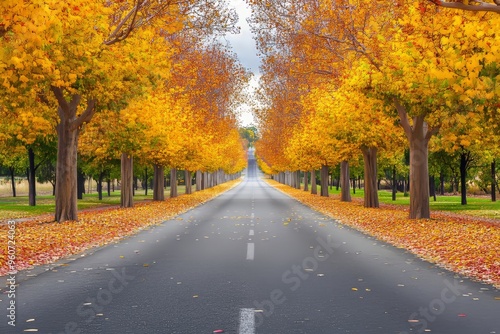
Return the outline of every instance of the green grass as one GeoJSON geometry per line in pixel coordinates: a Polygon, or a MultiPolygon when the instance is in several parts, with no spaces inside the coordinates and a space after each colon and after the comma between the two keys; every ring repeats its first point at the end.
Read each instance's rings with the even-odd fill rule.
{"type": "MultiPolygon", "coordinates": [[[[493,202],[488,198],[468,196],[467,200],[468,204],[466,205],[461,205],[461,197],[452,195],[440,196],[438,194],[436,202],[431,196],[430,201],[430,206],[431,210],[435,210],[452,212],[472,215],[490,218],[500,218],[500,201],[493,202]]],[[[392,192],[385,190],[379,190],[379,199],[380,203],[401,205],[409,206],[410,200],[409,196],[405,197],[403,193],[397,193],[396,200],[392,201],[392,192]]],[[[364,189],[356,189],[356,193],[354,195],[351,187],[351,196],[354,198],[364,198],[364,189]]],[[[328,193],[333,194],[340,195],[340,189],[338,192],[334,186],[331,190],[330,188],[328,193]]]]}
{"type": "MultiPolygon", "coordinates": [[[[36,206],[28,206],[28,196],[19,196],[17,197],[0,197],[0,219],[10,219],[34,216],[45,214],[53,214],[55,211],[55,201],[54,196],[37,196],[36,201],[36,206]]],[[[97,193],[88,194],[84,194],[83,199],[78,201],[78,208],[79,210],[110,206],[116,205],[120,205],[120,191],[111,192],[111,196],[107,196],[107,192],[103,192],[103,199],[99,201],[97,193]]],[[[134,197],[134,201],[137,202],[148,200],[152,200],[152,190],[148,190],[148,194],[146,197],[143,190],[139,190],[134,197]]],[[[185,186],[178,186],[178,194],[185,194],[185,186]]],[[[170,189],[168,187],[165,191],[165,197],[168,197],[170,189]]]]}

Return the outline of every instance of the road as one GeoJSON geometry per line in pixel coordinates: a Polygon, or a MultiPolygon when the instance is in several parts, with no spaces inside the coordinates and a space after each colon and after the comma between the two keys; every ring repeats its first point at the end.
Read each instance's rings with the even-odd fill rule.
{"type": "MultiPolygon", "coordinates": [[[[1,318],[0,333],[24,333],[37,330],[41,333],[158,333],[199,334],[217,331],[243,334],[344,333],[405,334],[409,333],[500,334],[500,300],[495,299],[500,293],[491,286],[470,281],[419,259],[408,253],[349,228],[304,206],[269,186],[259,178],[254,159],[250,159],[247,174],[241,184],[217,198],[178,217],[119,242],[67,260],[65,265],[43,273],[41,269],[19,274],[16,295],[16,327],[9,326],[5,315],[1,318]]],[[[0,306],[4,315],[9,300],[4,292],[0,306]]]]}

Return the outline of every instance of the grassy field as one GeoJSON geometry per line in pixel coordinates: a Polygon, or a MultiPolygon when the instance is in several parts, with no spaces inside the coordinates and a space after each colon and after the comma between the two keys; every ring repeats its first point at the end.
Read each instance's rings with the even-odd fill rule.
{"type": "MultiPolygon", "coordinates": [[[[7,197],[7,196],[0,197],[0,219],[9,219],[26,217],[44,214],[53,214],[55,210],[54,196],[48,195],[44,195],[36,197],[36,206],[31,208],[28,204],[28,196],[7,197]]],[[[100,201],[96,192],[89,194],[84,194],[83,199],[78,201],[78,206],[79,210],[100,207],[120,205],[120,191],[115,191],[108,197],[106,192],[103,193],[103,199],[100,201]]],[[[148,196],[144,196],[144,190],[139,190],[134,197],[134,201],[139,201],[152,200],[152,190],[148,190],[148,196]]],[[[185,194],[185,186],[178,186],[178,194],[185,194]]],[[[168,187],[165,191],[165,197],[169,196],[170,189],[168,187]]]]}
{"type": "MultiPolygon", "coordinates": [[[[431,210],[436,210],[452,212],[478,216],[483,217],[500,219],[500,201],[492,202],[488,196],[481,197],[475,196],[468,196],[467,200],[468,204],[466,205],[461,205],[461,196],[446,195],[444,196],[437,196],[436,202],[430,197],[430,204],[431,210]]],[[[392,201],[392,194],[390,191],[382,190],[379,193],[379,199],[380,203],[391,204],[396,205],[409,206],[410,198],[403,195],[403,193],[398,193],[396,197],[396,201],[392,201]]],[[[354,195],[351,188],[351,196],[354,198],[358,198],[362,199],[364,197],[364,193],[363,189],[356,189],[356,193],[354,195]]],[[[338,192],[334,186],[332,189],[329,189],[329,193],[335,195],[340,195],[340,189],[338,192]]],[[[318,194],[320,188],[318,185],[318,194]]]]}

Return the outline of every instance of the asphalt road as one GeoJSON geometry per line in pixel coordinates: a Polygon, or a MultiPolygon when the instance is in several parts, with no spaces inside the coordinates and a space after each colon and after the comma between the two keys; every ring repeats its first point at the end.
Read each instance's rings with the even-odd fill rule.
{"type": "Polygon", "coordinates": [[[5,289],[2,295],[0,333],[84,333],[152,333],[204,334],[220,330],[224,333],[254,334],[325,333],[372,333],[381,334],[400,333],[500,334],[500,299],[500,293],[491,286],[469,281],[421,260],[408,253],[344,226],[304,206],[269,186],[258,177],[255,161],[251,158],[246,176],[240,185],[215,199],[180,216],[122,241],[66,261],[66,265],[44,272],[43,268],[19,274],[16,292],[16,328],[8,325],[8,299],[5,289]]]}

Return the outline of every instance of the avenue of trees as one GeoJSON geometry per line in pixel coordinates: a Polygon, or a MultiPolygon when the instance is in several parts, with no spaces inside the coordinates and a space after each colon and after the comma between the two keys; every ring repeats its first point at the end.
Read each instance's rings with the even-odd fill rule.
{"type": "Polygon", "coordinates": [[[0,1],[0,161],[0,165],[8,169],[14,186],[14,174],[27,166],[30,185],[30,204],[35,205],[36,179],[53,182],[56,203],[55,221],[77,220],[77,199],[83,174],[91,175],[97,180],[102,193],[103,181],[119,177],[123,207],[133,206],[134,173],[144,175],[147,184],[148,178],[153,177],[153,195],[155,200],[163,200],[165,172],[170,170],[171,196],[177,196],[175,184],[178,169],[185,171],[186,191],[191,192],[191,180],[195,177],[198,190],[227,180],[240,172],[246,165],[245,147],[237,126],[235,107],[244,97],[241,93],[250,76],[230,50],[216,41],[221,34],[237,31],[237,16],[225,1],[211,0],[164,1],[160,0],[71,0],[67,1],[41,0],[37,1],[0,1]]]}
{"type": "Polygon", "coordinates": [[[434,184],[444,189],[444,179],[451,180],[456,191],[459,183],[465,205],[467,181],[474,180],[495,200],[498,189],[497,173],[499,169],[497,161],[500,154],[500,57],[500,16],[495,3],[426,1],[310,0],[288,1],[266,0],[248,0],[252,8],[252,24],[263,59],[259,107],[257,111],[261,139],[255,144],[261,168],[279,181],[300,187],[302,174],[308,191],[308,177],[312,178],[312,193],[316,192],[316,174],[320,173],[322,196],[328,196],[327,185],[329,173],[335,173],[342,189],[341,200],[350,201],[349,188],[353,169],[364,178],[365,196],[365,207],[378,207],[378,181],[384,174],[396,189],[399,177],[403,176],[410,198],[410,218],[430,218],[429,198],[434,184]],[[491,8],[484,11],[466,7],[491,8]]]}

